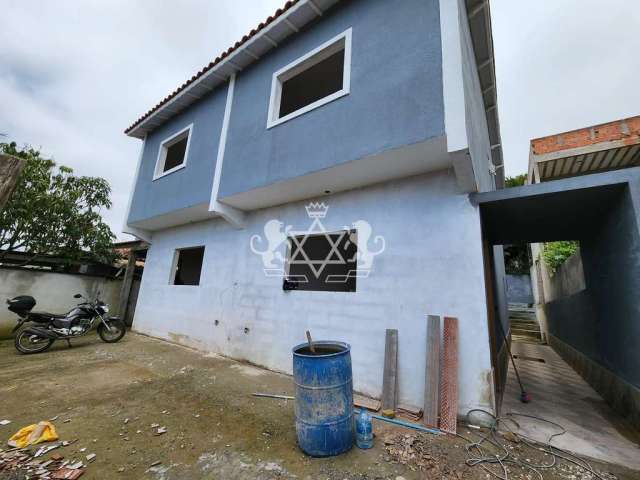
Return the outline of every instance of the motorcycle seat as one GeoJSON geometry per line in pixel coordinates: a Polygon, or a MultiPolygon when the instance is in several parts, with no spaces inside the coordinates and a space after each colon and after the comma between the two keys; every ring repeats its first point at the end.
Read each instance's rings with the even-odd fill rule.
{"type": "Polygon", "coordinates": [[[63,319],[67,316],[64,314],[58,314],[42,311],[31,311],[30,315],[48,319],[63,319]]]}

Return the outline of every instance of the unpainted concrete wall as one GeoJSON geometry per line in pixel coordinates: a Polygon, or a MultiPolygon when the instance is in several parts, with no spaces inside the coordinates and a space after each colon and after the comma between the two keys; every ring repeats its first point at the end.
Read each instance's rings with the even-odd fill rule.
{"type": "Polygon", "coordinates": [[[79,302],[73,298],[73,294],[80,293],[89,298],[94,298],[99,291],[102,300],[109,304],[115,315],[118,303],[121,281],[83,275],[75,275],[18,269],[0,268],[0,296],[3,306],[0,310],[0,339],[11,337],[11,331],[16,324],[17,315],[7,309],[4,300],[20,295],[31,295],[38,301],[34,309],[55,313],[65,313],[79,302]]]}
{"type": "Polygon", "coordinates": [[[576,294],[586,288],[582,259],[580,249],[561,265],[552,276],[548,278],[545,293],[547,301],[551,301],[576,294]]]}
{"type": "MultiPolygon", "coordinates": [[[[305,340],[304,330],[310,330],[314,338],[346,341],[351,344],[355,390],[375,396],[381,395],[384,356],[385,328],[399,329],[399,400],[421,406],[423,402],[426,349],[426,318],[428,314],[458,316],[460,329],[459,412],[463,413],[472,408],[493,409],[491,366],[486,309],[479,210],[471,204],[467,195],[458,191],[453,171],[443,171],[320,198],[330,207],[323,222],[327,230],[342,229],[361,219],[371,223],[374,235],[382,235],[386,241],[386,250],[376,258],[369,278],[358,278],[356,293],[282,291],[282,278],[264,276],[262,259],[250,251],[249,244],[252,234],[263,235],[263,227],[268,220],[277,219],[297,230],[307,229],[310,224],[304,201],[262,210],[247,215],[247,229],[235,230],[220,218],[155,233],[148,255],[133,326],[134,330],[246,361],[291,374],[292,363],[291,347],[305,340]],[[175,286],[169,284],[171,264],[175,248],[206,245],[200,286],[175,286]]],[[[370,249],[375,250],[380,246],[371,244],[370,249]]]]}

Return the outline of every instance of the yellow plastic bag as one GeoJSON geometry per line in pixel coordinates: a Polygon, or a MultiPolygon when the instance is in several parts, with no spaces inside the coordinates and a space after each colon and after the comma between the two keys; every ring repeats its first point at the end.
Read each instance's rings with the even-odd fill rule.
{"type": "Polygon", "coordinates": [[[23,448],[30,445],[34,445],[43,442],[54,441],[59,438],[53,424],[47,421],[42,421],[37,424],[30,425],[21,429],[12,436],[8,441],[8,445],[12,447],[23,448]]]}

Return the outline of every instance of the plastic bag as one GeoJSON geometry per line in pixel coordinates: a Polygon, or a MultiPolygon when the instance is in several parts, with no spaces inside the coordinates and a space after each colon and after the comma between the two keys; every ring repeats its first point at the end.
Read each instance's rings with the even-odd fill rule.
{"type": "Polygon", "coordinates": [[[57,440],[59,438],[53,424],[47,421],[42,421],[37,424],[30,425],[21,429],[12,436],[8,441],[8,445],[12,447],[23,448],[30,445],[34,445],[39,443],[57,440]]]}

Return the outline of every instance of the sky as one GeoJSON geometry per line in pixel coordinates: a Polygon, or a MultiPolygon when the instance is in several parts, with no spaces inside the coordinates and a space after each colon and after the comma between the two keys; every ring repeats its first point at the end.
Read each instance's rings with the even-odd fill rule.
{"type": "MultiPolygon", "coordinates": [[[[0,138],[38,147],[59,163],[73,167],[77,174],[106,177],[113,189],[113,208],[101,213],[121,241],[131,237],[121,233],[141,142],[123,135],[123,129],[283,4],[285,0],[182,0],[178,2],[151,0],[57,0],[0,0],[4,22],[0,34],[0,132],[7,135],[0,138]]],[[[527,172],[529,139],[640,114],[640,63],[637,59],[640,48],[640,10],[634,0],[491,0],[499,110],[506,176],[527,172]]]]}

